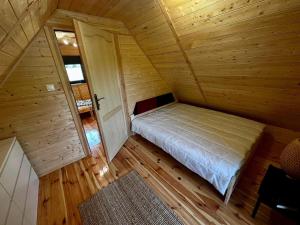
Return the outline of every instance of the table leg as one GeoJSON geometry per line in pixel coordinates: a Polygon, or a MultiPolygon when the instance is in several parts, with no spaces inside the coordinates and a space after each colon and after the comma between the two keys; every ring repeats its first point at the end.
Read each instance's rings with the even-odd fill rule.
{"type": "Polygon", "coordinates": [[[258,198],[252,213],[252,217],[255,218],[257,212],[261,202],[261,200],[259,196],[258,198]]]}

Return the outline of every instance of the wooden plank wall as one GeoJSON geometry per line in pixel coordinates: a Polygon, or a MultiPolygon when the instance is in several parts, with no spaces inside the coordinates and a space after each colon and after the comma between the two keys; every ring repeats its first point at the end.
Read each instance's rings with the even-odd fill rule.
{"type": "Polygon", "coordinates": [[[59,47],[60,51],[63,56],[78,56],[80,55],[78,47],[71,46],[69,45],[59,45],[59,47]]]}
{"type": "Polygon", "coordinates": [[[78,2],[74,1],[70,1],[60,0],[58,7],[64,9],[78,11],[89,14],[101,16],[110,17],[124,22],[136,40],[140,47],[148,57],[155,67],[158,72],[168,83],[176,94],[177,98],[186,102],[197,104],[203,103],[204,99],[197,85],[186,61],[180,49],[177,44],[172,32],[159,7],[153,0],[130,0],[132,1],[122,0],[117,3],[100,4],[89,2],[81,2],[83,7],[78,7],[78,2]]]}
{"type": "Polygon", "coordinates": [[[73,84],[71,85],[72,89],[75,99],[76,100],[84,100],[91,99],[90,93],[88,87],[87,83],[81,83],[79,84],[73,84]]]}
{"type": "Polygon", "coordinates": [[[62,29],[64,28],[68,30],[74,30],[73,19],[75,19],[79,20],[83,22],[95,23],[99,26],[105,30],[118,34],[123,34],[128,35],[129,33],[128,29],[126,27],[123,22],[108,18],[105,18],[78,13],[65,10],[57,9],[48,20],[47,19],[46,25],[54,28],[62,29]]]}
{"type": "Polygon", "coordinates": [[[69,0],[60,0],[58,7],[90,14],[118,19],[125,23],[141,48],[151,61],[159,73],[164,76],[172,87],[179,100],[194,103],[244,116],[275,125],[300,131],[300,76],[299,52],[300,16],[300,0],[227,0],[129,0],[92,2],[69,0]]]}
{"type": "Polygon", "coordinates": [[[166,93],[170,92],[172,90],[154,67],[137,44],[135,40],[122,22],[106,18],[97,17],[63,10],[56,10],[47,22],[48,26],[57,27],[63,27],[73,30],[73,18],[83,21],[93,23],[101,24],[104,30],[114,33],[119,43],[119,48],[124,79],[129,114],[132,113],[136,102],[142,100],[166,93]]]}
{"type": "Polygon", "coordinates": [[[129,114],[132,114],[134,109],[135,103],[142,100],[150,98],[167,93],[171,91],[169,87],[166,83],[161,77],[139,47],[136,42],[132,36],[124,35],[119,35],[118,37],[120,49],[120,53],[122,62],[123,72],[127,97],[129,114]]]}
{"type": "Polygon", "coordinates": [[[167,10],[182,46],[190,61],[198,80],[202,87],[208,104],[213,107],[243,115],[279,126],[300,130],[300,47],[299,43],[300,27],[300,1],[296,0],[285,1],[281,0],[270,0],[266,1],[256,0],[247,1],[241,0],[222,1],[218,0],[205,0],[198,4],[197,0],[187,1],[164,0],[167,10]]]}
{"type": "MultiPolygon", "coordinates": [[[[33,166],[39,175],[43,175],[47,173],[79,159],[83,157],[84,153],[75,126],[58,74],[50,48],[45,35],[44,31],[41,31],[28,48],[20,63],[12,73],[8,79],[0,89],[0,139],[17,135],[27,155],[33,166]],[[53,92],[49,92],[45,89],[47,84],[55,84],[57,90],[53,92]]],[[[72,20],[75,18],[94,23],[102,24],[104,30],[108,30],[116,35],[120,35],[120,42],[123,56],[124,66],[129,94],[129,102],[131,106],[138,100],[169,92],[170,90],[156,71],[146,57],[138,47],[125,26],[121,22],[108,19],[97,18],[85,15],[71,13],[63,11],[57,11],[47,24],[49,26],[62,26],[69,29],[73,27],[72,20]],[[135,85],[130,86],[131,82],[130,77],[136,74],[153,81],[151,86],[140,81],[135,85]],[[131,94],[137,93],[138,97],[131,94]]]]}
{"type": "Polygon", "coordinates": [[[185,102],[196,104],[200,104],[205,103],[205,99],[194,77],[193,72],[190,68],[188,61],[183,54],[172,31],[159,6],[154,0],[133,0],[129,3],[122,1],[124,4],[120,3],[116,8],[106,12],[104,16],[111,17],[125,22],[126,25],[134,37],[141,48],[148,57],[157,70],[169,84],[174,91],[178,99],[185,102]]]}
{"type": "Polygon", "coordinates": [[[25,0],[2,0],[0,8],[0,85],[6,78],[9,73],[13,68],[18,59],[22,54],[32,39],[39,30],[45,21],[57,7],[58,0],[54,0],[50,1],[46,0],[33,0],[29,1],[25,0]]]}
{"type": "MultiPolygon", "coordinates": [[[[84,21],[95,22],[101,21],[103,28],[120,35],[127,35],[131,33],[136,41],[158,73],[163,76],[175,93],[178,99],[182,101],[202,105],[256,119],[264,122],[300,131],[300,88],[299,65],[300,4],[299,0],[270,0],[266,1],[258,0],[231,0],[227,1],[217,0],[204,0],[200,2],[196,0],[150,0],[90,1],[60,0],[59,7],[120,20],[124,22],[130,31],[120,22],[116,22],[110,19],[100,19],[81,14],[80,18],[84,21]]],[[[0,39],[0,82],[30,41],[30,36],[34,36],[41,24],[33,16],[48,15],[48,4],[52,4],[49,8],[55,8],[55,1],[38,0],[38,11],[32,11],[18,16],[18,6],[22,13],[22,5],[19,1],[7,0],[1,6],[0,39]],[[27,22],[33,27],[31,31],[25,27],[26,15],[32,19],[27,22]]],[[[45,102],[43,91],[38,95],[31,92],[40,90],[38,85],[33,87],[29,80],[10,81],[14,79],[30,79],[26,77],[17,77],[17,73],[28,74],[36,82],[44,85],[45,80],[36,77],[37,73],[47,77],[48,72],[36,72],[37,57],[33,61],[30,51],[23,60],[23,66],[19,66],[1,90],[1,112],[9,115],[6,123],[1,115],[1,138],[14,134],[16,129],[12,124],[19,122],[18,127],[24,127],[18,131],[28,137],[35,132],[40,135],[34,127],[40,127],[39,123],[30,126],[20,118],[30,119],[27,113],[10,114],[5,108],[9,106],[22,112],[29,101],[35,107],[35,99],[43,98],[41,104],[45,102]],[[35,68],[34,72],[27,71],[31,66],[35,68]],[[22,67],[26,71],[17,71],[22,67]]],[[[47,155],[55,144],[51,141],[47,143],[45,138],[40,143],[37,138],[32,152],[28,150],[29,157],[34,158],[36,167],[42,167],[42,162],[50,168],[56,162],[57,158],[50,162],[42,160],[58,155],[47,155]],[[43,154],[36,154],[43,145],[52,147],[44,147],[43,154]]],[[[73,13],[65,12],[60,12],[49,22],[54,26],[63,22],[66,28],[72,27],[73,13]]],[[[49,104],[34,112],[34,117],[45,116],[39,113],[46,109],[49,104]]],[[[49,62],[42,57],[38,63],[47,68],[49,62]]],[[[54,96],[50,94],[46,99],[53,102],[54,96]]],[[[51,131],[47,137],[59,135],[51,131]]],[[[61,111],[68,110],[68,107],[62,107],[61,111]]],[[[47,50],[41,49],[40,51],[30,50],[36,52],[43,52],[47,50]]],[[[26,3],[33,4],[34,1],[25,1],[26,3]]],[[[31,137],[28,145],[34,141],[31,137]]]]}
{"type": "Polygon", "coordinates": [[[43,175],[47,173],[79,159],[83,157],[84,153],[79,138],[64,92],[62,88],[58,74],[44,31],[42,30],[34,40],[27,51],[25,56],[4,85],[0,90],[0,139],[10,137],[16,135],[35,170],[39,175],[43,175]],[[46,84],[54,84],[57,90],[49,93],[46,88],[46,84]]]}

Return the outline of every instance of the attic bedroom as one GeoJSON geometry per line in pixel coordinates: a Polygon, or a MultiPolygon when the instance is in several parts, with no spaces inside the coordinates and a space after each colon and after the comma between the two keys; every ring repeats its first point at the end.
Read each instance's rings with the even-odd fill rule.
{"type": "Polygon", "coordinates": [[[300,0],[46,0],[2,0],[0,10],[0,225],[76,225],[225,224],[251,225],[262,224],[289,225],[300,224],[300,8],[300,0]]]}

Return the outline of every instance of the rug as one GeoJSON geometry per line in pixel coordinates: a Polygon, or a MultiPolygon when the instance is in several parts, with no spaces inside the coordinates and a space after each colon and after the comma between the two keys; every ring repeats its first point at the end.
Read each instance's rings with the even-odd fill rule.
{"type": "Polygon", "coordinates": [[[84,225],[183,225],[175,214],[167,205],[163,203],[143,180],[143,179],[136,171],[132,171],[127,175],[120,178],[98,192],[89,199],[81,204],[79,207],[81,218],[84,225]]]}

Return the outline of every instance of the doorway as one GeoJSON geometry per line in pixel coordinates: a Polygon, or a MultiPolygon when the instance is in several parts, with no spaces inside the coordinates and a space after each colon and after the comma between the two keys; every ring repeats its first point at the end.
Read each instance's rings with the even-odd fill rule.
{"type": "Polygon", "coordinates": [[[91,90],[90,92],[88,81],[83,64],[81,58],[75,33],[70,31],[55,30],[55,35],[67,75],[72,94],[75,101],[77,112],[81,121],[81,122],[88,145],[91,154],[95,156],[99,154],[99,151],[104,151],[103,148],[102,141],[95,113],[96,111],[92,99],[91,90]]]}

